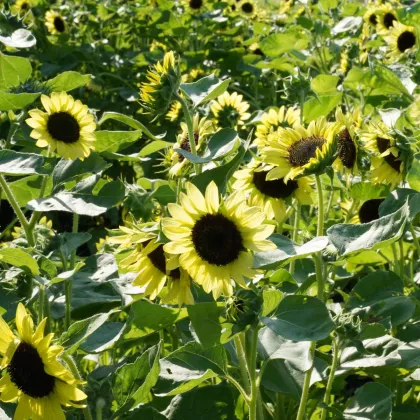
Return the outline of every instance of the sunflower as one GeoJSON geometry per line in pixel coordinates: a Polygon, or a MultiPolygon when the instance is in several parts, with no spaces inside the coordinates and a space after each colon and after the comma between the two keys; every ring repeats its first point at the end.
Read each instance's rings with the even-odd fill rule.
{"type": "Polygon", "coordinates": [[[13,333],[6,322],[0,316],[0,352],[3,356],[1,364],[3,375],[0,381],[0,399],[4,402],[18,402],[14,417],[15,420],[23,420],[27,419],[38,420],[48,419],[65,420],[65,416],[61,405],[79,407],[73,402],[83,400],[87,398],[84,392],[76,387],[82,382],[75,379],[69,370],[57,360],[64,350],[62,346],[50,345],[54,334],[49,334],[44,337],[44,330],[47,318],[43,319],[34,331],[34,325],[32,319],[23,305],[19,303],[16,314],[17,336],[13,333]]]}
{"type": "Polygon", "coordinates": [[[381,204],[384,200],[383,198],[378,198],[376,199],[370,199],[363,202],[355,214],[348,214],[354,206],[350,200],[345,200],[340,203],[342,209],[344,214],[346,215],[346,219],[350,218],[349,222],[352,224],[362,224],[369,223],[376,220],[380,218],[379,212],[379,208],[381,204]]]}
{"type": "Polygon", "coordinates": [[[259,208],[266,214],[269,219],[275,218],[278,222],[282,222],[285,218],[286,208],[285,200],[295,197],[302,204],[312,204],[311,195],[312,189],[307,178],[301,178],[298,180],[291,180],[286,184],[283,179],[279,179],[267,181],[266,176],[269,171],[264,168],[260,161],[253,161],[244,169],[237,171],[234,175],[235,181],[232,186],[233,190],[238,190],[242,191],[247,195],[249,195],[248,204],[259,208]]]}
{"type": "Polygon", "coordinates": [[[29,111],[30,118],[25,121],[33,129],[30,136],[37,140],[36,146],[41,147],[45,147],[49,146],[51,151],[56,153],[64,158],[73,160],[77,158],[82,160],[90,155],[92,149],[94,149],[96,124],[93,116],[89,111],[88,107],[79,100],[74,100],[72,96],[64,92],[53,92],[50,97],[43,95],[41,97],[42,104],[46,112],[41,111],[37,109],[29,111]]]}
{"type": "Polygon", "coordinates": [[[383,34],[387,34],[389,30],[393,27],[393,22],[398,21],[396,13],[393,8],[391,4],[387,3],[379,6],[380,13],[378,15],[378,20],[377,25],[378,33],[383,34]]]}
{"type": "Polygon", "coordinates": [[[24,14],[28,12],[31,8],[33,4],[33,0],[16,0],[15,4],[13,5],[12,10],[15,13],[20,14],[24,14]]]}
{"type": "Polygon", "coordinates": [[[257,8],[256,5],[253,0],[242,0],[237,7],[237,8],[241,15],[242,15],[248,18],[253,18],[256,16],[256,12],[257,8]]]}
{"type": "Polygon", "coordinates": [[[266,239],[274,230],[274,225],[264,223],[266,215],[257,208],[248,206],[245,201],[245,195],[239,190],[221,202],[216,184],[212,181],[206,188],[205,196],[191,183],[186,184],[187,193],[180,193],[180,204],[169,203],[168,208],[172,218],[164,218],[162,222],[163,232],[172,241],[164,245],[164,250],[170,254],[179,255],[180,264],[190,275],[194,281],[201,285],[206,293],[212,292],[215,301],[221,294],[228,295],[233,294],[232,279],[241,286],[247,288],[244,276],[251,278],[255,277],[256,271],[252,269],[253,263],[253,256],[251,251],[267,251],[275,248],[275,244],[266,239]]]}
{"type": "Polygon", "coordinates": [[[394,20],[392,28],[390,27],[388,36],[385,37],[386,42],[387,41],[389,49],[387,55],[389,60],[396,61],[404,55],[408,54],[415,51],[418,47],[418,42],[416,30],[413,26],[407,26],[394,20]]]}
{"type": "Polygon", "coordinates": [[[152,69],[148,71],[147,76],[148,81],[141,84],[141,90],[140,95],[142,103],[151,111],[156,112],[157,116],[165,113],[175,99],[178,92],[181,81],[181,75],[173,51],[165,53],[163,60],[154,65],[152,69]]]}
{"type": "Polygon", "coordinates": [[[204,0],[183,0],[183,2],[184,6],[188,8],[188,10],[194,13],[196,13],[200,11],[204,8],[205,2],[204,0]]]}
{"type": "Polygon", "coordinates": [[[374,27],[378,24],[378,16],[380,13],[379,7],[374,5],[369,7],[368,7],[364,15],[363,14],[363,19],[367,25],[374,27]]]}
{"type": "MultiPolygon", "coordinates": [[[[185,174],[191,166],[189,161],[181,154],[176,152],[175,149],[180,149],[191,152],[191,147],[188,132],[188,127],[183,121],[181,124],[182,133],[178,135],[177,141],[169,151],[171,166],[169,173],[171,177],[181,176],[185,174]]],[[[212,122],[208,120],[204,117],[200,119],[199,114],[196,114],[193,119],[193,125],[194,139],[196,146],[196,150],[199,151],[203,145],[205,140],[213,131],[212,122]]]]}
{"type": "Polygon", "coordinates": [[[190,278],[187,272],[183,269],[179,267],[180,275],[178,278],[172,277],[168,277],[167,293],[163,299],[162,297],[161,303],[166,304],[170,304],[176,302],[179,306],[186,305],[190,305],[194,304],[194,299],[191,291],[190,278]]]}
{"type": "Polygon", "coordinates": [[[247,112],[250,106],[247,101],[243,101],[243,96],[239,95],[235,92],[231,94],[225,92],[217,98],[212,104],[210,108],[215,121],[218,127],[223,128],[236,128],[244,124],[244,122],[250,118],[251,114],[247,112]]]}
{"type": "Polygon", "coordinates": [[[340,107],[338,107],[335,115],[337,123],[340,125],[340,130],[338,134],[337,151],[337,158],[333,164],[333,168],[340,173],[344,172],[357,174],[358,170],[357,164],[358,154],[358,150],[357,133],[360,128],[362,121],[359,108],[355,109],[353,113],[343,114],[340,107]]]}
{"type": "Polygon", "coordinates": [[[66,26],[64,19],[61,15],[61,14],[53,10],[50,10],[46,12],[45,17],[45,24],[49,32],[54,35],[59,35],[65,32],[66,26]]]}
{"type": "Polygon", "coordinates": [[[382,121],[369,123],[368,129],[362,133],[362,140],[364,143],[367,150],[374,153],[374,155],[371,159],[371,174],[370,178],[373,183],[387,183],[395,186],[401,182],[403,178],[404,162],[399,158],[400,153],[396,143],[396,141],[389,129],[382,121]]]}
{"type": "Polygon", "coordinates": [[[286,183],[291,179],[298,178],[307,175],[322,173],[326,167],[330,165],[335,157],[337,146],[337,141],[336,137],[338,124],[334,123],[328,123],[323,117],[311,122],[307,128],[298,124],[291,128],[280,128],[275,132],[268,136],[267,145],[261,149],[261,154],[264,161],[268,164],[274,166],[269,172],[267,176],[267,180],[279,179],[283,178],[286,183]]]}
{"type": "Polygon", "coordinates": [[[255,143],[260,150],[267,145],[267,135],[275,131],[280,127],[293,127],[294,124],[300,121],[300,110],[291,107],[287,108],[284,106],[282,106],[278,109],[271,108],[268,112],[266,112],[262,115],[260,121],[257,125],[255,134],[256,138],[255,143]]]}

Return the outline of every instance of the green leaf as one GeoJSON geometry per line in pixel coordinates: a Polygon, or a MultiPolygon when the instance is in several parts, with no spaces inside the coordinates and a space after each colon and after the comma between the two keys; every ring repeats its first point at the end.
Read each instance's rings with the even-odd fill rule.
{"type": "Polygon", "coordinates": [[[152,198],[158,201],[161,205],[166,205],[170,203],[176,202],[176,193],[172,187],[168,185],[161,185],[155,190],[150,194],[149,198],[152,198]]]}
{"type": "Polygon", "coordinates": [[[303,110],[304,119],[307,123],[319,117],[324,116],[328,116],[336,107],[341,101],[342,97],[342,93],[338,93],[336,94],[328,95],[324,95],[316,97],[311,98],[304,103],[303,110]]]}
{"type": "Polygon", "coordinates": [[[15,48],[28,48],[33,46],[36,44],[36,40],[34,36],[30,31],[26,29],[21,28],[14,31],[10,36],[6,37],[0,36],[0,42],[1,42],[8,47],[15,48]]]}
{"type": "Polygon", "coordinates": [[[65,346],[67,354],[71,354],[75,352],[79,348],[82,343],[105,323],[109,317],[109,313],[104,313],[102,314],[97,314],[89,318],[79,321],[74,322],[69,328],[69,329],[62,334],[59,341],[60,345],[65,346]]]}
{"type": "Polygon", "coordinates": [[[141,419],[154,420],[167,420],[167,417],[162,414],[158,411],[152,407],[150,407],[140,406],[140,407],[133,410],[131,410],[126,414],[121,417],[121,420],[137,420],[141,419]]]}
{"type": "Polygon", "coordinates": [[[375,382],[371,382],[364,385],[360,388],[356,390],[356,393],[349,406],[344,412],[345,419],[348,420],[391,420],[392,407],[393,403],[392,401],[393,393],[383,385],[375,382]]]}
{"type": "Polygon", "coordinates": [[[110,417],[113,419],[118,417],[146,400],[152,388],[156,384],[159,373],[159,359],[161,344],[159,344],[150,348],[140,356],[132,363],[128,363],[120,367],[115,373],[115,378],[112,390],[118,410],[110,417]]]}
{"type": "Polygon", "coordinates": [[[298,295],[293,296],[289,295],[282,300],[272,318],[263,317],[262,322],[277,334],[287,339],[295,341],[318,341],[326,338],[335,326],[324,303],[318,299],[314,297],[298,295]]]}
{"type": "Polygon", "coordinates": [[[8,56],[0,53],[0,90],[5,90],[13,86],[16,86],[20,84],[30,77],[32,73],[32,68],[29,60],[26,59],[26,58],[14,56],[8,56]]]}
{"type": "Polygon", "coordinates": [[[219,318],[223,310],[223,307],[218,306],[216,302],[207,302],[205,303],[197,303],[194,305],[187,306],[188,314],[195,332],[204,348],[215,346],[220,344],[220,340],[222,333],[222,327],[219,318]]]}
{"type": "Polygon", "coordinates": [[[51,91],[56,92],[60,92],[64,91],[67,92],[86,85],[90,82],[92,75],[83,75],[74,71],[66,71],[47,81],[45,84],[51,91]]]}
{"type": "Polygon", "coordinates": [[[318,95],[335,95],[337,92],[337,85],[339,81],[339,76],[326,75],[324,74],[320,74],[311,80],[311,89],[318,95]]]}
{"type": "Polygon", "coordinates": [[[189,342],[160,361],[160,377],[155,389],[155,394],[161,396],[175,395],[189,391],[207,379],[223,375],[227,372],[227,367],[228,361],[226,351],[223,346],[215,346],[205,350],[200,344],[193,342],[189,342]]]}
{"type": "Polygon", "coordinates": [[[109,152],[114,153],[125,148],[140,138],[142,134],[142,130],[136,130],[134,131],[96,131],[95,135],[96,139],[95,150],[99,153],[105,152],[109,152]]]}
{"type": "Polygon", "coordinates": [[[407,176],[407,181],[412,189],[417,190],[415,191],[420,191],[420,154],[418,154],[414,156],[414,159],[411,167],[409,170],[407,176]]]}
{"type": "Polygon", "coordinates": [[[180,87],[183,92],[190,98],[196,107],[216,98],[227,90],[231,80],[230,79],[220,80],[213,74],[202,78],[192,83],[182,83],[180,87]]]}
{"type": "Polygon", "coordinates": [[[329,228],[327,232],[329,238],[332,244],[337,248],[340,255],[345,256],[362,250],[369,249],[376,250],[391,244],[399,239],[403,233],[406,222],[409,215],[409,207],[407,203],[396,212],[378,219],[372,222],[358,225],[350,224],[336,224],[329,228]]]}
{"type": "Polygon", "coordinates": [[[75,250],[82,245],[88,242],[92,237],[91,233],[84,232],[72,233],[68,232],[64,232],[57,235],[59,243],[59,249],[63,255],[63,256],[68,257],[75,250]]]}
{"type": "MultiPolygon", "coordinates": [[[[43,176],[34,175],[23,178],[16,180],[18,181],[10,182],[8,184],[10,188],[20,207],[25,207],[28,202],[39,197],[39,193],[43,179],[43,176]]],[[[1,194],[2,199],[7,199],[3,190],[1,194]]],[[[48,184],[47,183],[46,194],[52,189],[48,188],[48,184]]]]}
{"type": "Polygon", "coordinates": [[[233,151],[236,150],[240,143],[240,140],[238,136],[236,131],[230,128],[223,128],[213,135],[209,141],[206,152],[202,157],[193,154],[185,150],[177,148],[174,151],[184,156],[188,160],[194,163],[206,163],[212,160],[218,160],[223,158],[233,151]]]}
{"type": "Polygon", "coordinates": [[[56,159],[49,159],[37,154],[17,152],[10,150],[4,149],[0,151],[0,175],[19,176],[38,174],[47,174],[51,172],[53,163],[56,159]]]}
{"type": "Polygon", "coordinates": [[[416,340],[405,344],[398,349],[398,353],[401,358],[401,367],[406,369],[419,368],[420,366],[420,341],[416,340]]]}
{"type": "Polygon", "coordinates": [[[276,250],[264,252],[255,252],[254,263],[254,268],[263,268],[265,269],[278,267],[279,263],[288,260],[300,259],[317,252],[324,250],[328,244],[328,238],[324,236],[315,238],[302,245],[298,245],[283,235],[277,234],[273,234],[269,239],[275,243],[277,247],[276,250]]]}
{"type": "Polygon", "coordinates": [[[419,193],[417,191],[407,188],[398,188],[391,192],[381,204],[379,208],[379,216],[381,217],[392,214],[400,209],[405,203],[408,199],[409,206],[410,208],[410,200],[419,193]]]}
{"type": "Polygon", "coordinates": [[[378,92],[374,91],[369,94],[374,95],[375,93],[383,95],[387,94],[391,94],[390,89],[392,89],[392,93],[397,94],[402,94],[407,96],[411,96],[410,95],[406,88],[397,75],[391,70],[385,66],[379,63],[375,63],[373,70],[373,74],[375,78],[375,84],[379,87],[375,88],[379,91],[378,92]],[[387,88],[388,92],[385,93],[382,89],[382,86],[387,88]]]}
{"type": "Polygon", "coordinates": [[[9,247],[0,249],[0,260],[8,264],[18,267],[26,267],[34,275],[38,275],[40,274],[38,265],[35,259],[30,255],[26,252],[19,248],[13,248],[9,247]]]}
{"type": "Polygon", "coordinates": [[[0,111],[7,111],[11,110],[14,111],[22,109],[33,103],[40,95],[40,93],[11,93],[0,91],[0,111]]]}
{"type": "Polygon", "coordinates": [[[385,185],[372,184],[371,182],[358,182],[351,185],[349,192],[350,196],[355,199],[362,201],[366,201],[371,199],[384,198],[388,195],[390,190],[389,186],[385,185]]]}
{"type": "Polygon", "coordinates": [[[270,289],[268,290],[263,290],[263,301],[262,316],[266,316],[273,312],[278,306],[283,297],[283,293],[281,291],[274,289],[270,289]]]}
{"type": "Polygon", "coordinates": [[[59,192],[49,197],[40,199],[32,200],[27,203],[27,207],[32,210],[44,212],[55,211],[61,211],[89,216],[97,216],[105,212],[123,200],[125,196],[125,189],[124,184],[118,180],[106,183],[101,189],[97,195],[93,195],[81,192],[73,192],[65,191],[59,192]]]}
{"type": "Polygon", "coordinates": [[[157,141],[153,141],[141,149],[139,153],[139,157],[145,157],[158,151],[172,146],[174,144],[173,143],[161,140],[155,140],[157,141]]]}
{"type": "Polygon", "coordinates": [[[270,35],[261,42],[261,48],[265,55],[269,57],[274,57],[279,56],[286,52],[294,50],[300,51],[305,49],[308,45],[309,41],[306,35],[302,32],[297,32],[292,33],[278,33],[270,35]]]}
{"type": "Polygon", "coordinates": [[[84,341],[81,343],[80,348],[84,351],[88,353],[100,353],[109,349],[113,347],[116,342],[118,341],[122,334],[125,327],[125,323],[115,322],[105,322],[84,341]]]}

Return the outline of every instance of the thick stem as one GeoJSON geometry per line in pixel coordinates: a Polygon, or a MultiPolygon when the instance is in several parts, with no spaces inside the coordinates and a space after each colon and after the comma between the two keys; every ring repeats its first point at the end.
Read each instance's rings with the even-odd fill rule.
{"type": "Polygon", "coordinates": [[[286,420],[286,414],[284,404],[284,398],[283,394],[279,393],[277,393],[276,396],[276,402],[275,417],[273,417],[277,420],[286,420]]]}
{"type": "Polygon", "coordinates": [[[253,331],[249,357],[248,358],[248,370],[251,386],[251,390],[249,408],[249,420],[262,420],[257,417],[257,408],[259,397],[259,389],[257,381],[256,367],[257,355],[258,333],[258,328],[256,327],[253,331]]]}
{"type": "MultiPolygon", "coordinates": [[[[72,289],[72,281],[69,279],[65,281],[65,328],[68,329],[71,324],[71,311],[72,289]]],[[[78,231],[79,215],[75,213],[73,215],[73,227],[72,232],[77,233],[78,231]]],[[[76,257],[76,250],[73,250],[71,254],[70,263],[70,270],[74,269],[75,265],[76,257]]]]}
{"type": "MultiPolygon", "coordinates": [[[[299,230],[300,214],[300,204],[296,199],[296,210],[294,216],[294,222],[292,236],[292,240],[297,243],[299,230]]],[[[293,274],[295,266],[295,260],[291,260],[290,266],[289,270],[290,274],[293,274]]]]}
{"type": "MultiPolygon", "coordinates": [[[[79,380],[83,380],[80,374],[76,364],[72,357],[64,353],[60,356],[63,360],[65,362],[75,378],[79,380]]],[[[86,407],[83,408],[83,412],[85,420],[93,420],[91,413],[89,408],[88,401],[86,401],[86,407]]]]}
{"type": "Polygon", "coordinates": [[[16,199],[13,194],[6,181],[3,175],[0,175],[0,186],[4,191],[7,198],[14,211],[20,222],[23,229],[24,229],[29,246],[34,247],[35,245],[35,240],[33,232],[30,228],[27,220],[25,216],[19,206],[16,199]]]}
{"type": "MultiPolygon", "coordinates": [[[[310,384],[310,380],[312,375],[313,367],[313,363],[312,365],[305,375],[301,398],[297,415],[296,420],[302,420],[305,418],[306,410],[306,405],[309,393],[310,384]]],[[[311,344],[310,351],[313,360],[313,358],[315,353],[316,343],[317,342],[312,342],[311,344]]]]}
{"type": "MultiPolygon", "coordinates": [[[[331,392],[334,379],[339,360],[339,343],[338,339],[333,339],[332,343],[333,345],[333,358],[331,367],[328,380],[326,389],[323,402],[327,405],[329,405],[331,392]]],[[[325,420],[327,415],[327,411],[326,409],[322,409],[321,420],[325,420]]]]}
{"type": "Polygon", "coordinates": [[[43,285],[39,285],[38,298],[38,322],[41,322],[44,317],[44,300],[45,292],[44,287],[43,285]]]}
{"type": "Polygon", "coordinates": [[[242,380],[242,384],[245,391],[249,394],[250,390],[250,386],[248,374],[247,369],[247,364],[245,350],[241,339],[243,336],[243,332],[238,334],[234,336],[234,341],[237,353],[239,364],[240,371],[242,380]]]}
{"type": "Polygon", "coordinates": [[[402,281],[404,282],[404,253],[403,242],[401,238],[398,242],[399,246],[400,260],[400,276],[402,281]]]}
{"type": "MultiPolygon", "coordinates": [[[[77,233],[78,232],[79,220],[79,215],[76,213],[74,213],[73,216],[73,222],[72,231],[73,233],[77,233]]],[[[74,269],[75,265],[76,257],[76,250],[73,250],[71,254],[70,264],[70,268],[71,270],[74,269]]]]}
{"type": "Polygon", "coordinates": [[[319,175],[315,175],[316,180],[318,199],[318,221],[317,232],[317,236],[323,236],[324,230],[324,207],[323,194],[321,182],[319,175]]]}
{"type": "Polygon", "coordinates": [[[102,411],[106,404],[106,402],[103,398],[99,397],[96,403],[96,420],[102,420],[102,411]]]}

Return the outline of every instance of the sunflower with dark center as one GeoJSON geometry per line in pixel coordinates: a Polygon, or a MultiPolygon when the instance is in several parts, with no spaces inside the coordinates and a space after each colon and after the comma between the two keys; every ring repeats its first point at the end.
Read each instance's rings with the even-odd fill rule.
{"type": "Polygon", "coordinates": [[[4,320],[0,316],[0,352],[3,356],[0,366],[3,370],[3,375],[0,381],[0,400],[4,402],[17,402],[17,407],[14,416],[14,420],[42,420],[48,418],[60,420],[66,420],[62,407],[71,405],[81,407],[74,402],[83,400],[87,398],[83,391],[76,387],[82,382],[77,380],[58,359],[65,348],[50,344],[54,334],[43,335],[47,319],[45,318],[41,321],[35,330],[32,319],[23,305],[19,303],[16,314],[17,337],[12,331],[4,320]]]}
{"type": "Polygon", "coordinates": [[[398,21],[396,13],[392,5],[388,3],[386,3],[379,6],[377,25],[378,33],[384,36],[388,34],[390,28],[392,28],[394,21],[398,21]]]}
{"type": "Polygon", "coordinates": [[[253,256],[251,251],[267,251],[275,248],[274,244],[266,238],[274,231],[274,226],[265,223],[266,215],[257,208],[247,206],[245,196],[242,191],[237,191],[221,202],[216,184],[212,181],[207,187],[204,195],[191,183],[186,184],[186,193],[180,193],[180,204],[170,203],[167,208],[172,217],[163,219],[162,224],[164,234],[172,241],[164,245],[165,252],[179,256],[180,266],[186,270],[195,282],[201,285],[206,293],[212,292],[215,301],[221,295],[229,295],[233,293],[232,278],[239,286],[246,287],[244,277],[253,278],[257,272],[252,269],[253,263],[253,256]]]}
{"type": "MultiPolygon", "coordinates": [[[[182,132],[177,136],[177,141],[168,152],[168,157],[166,160],[171,166],[169,170],[169,175],[172,177],[178,177],[186,174],[192,168],[192,164],[180,153],[175,150],[180,149],[191,153],[191,146],[188,131],[188,126],[182,121],[181,126],[182,132]]],[[[213,123],[204,117],[200,119],[199,113],[193,117],[193,125],[194,139],[197,152],[201,151],[205,143],[206,138],[214,132],[213,123]]]]}
{"type": "Polygon", "coordinates": [[[239,126],[243,125],[245,121],[250,118],[251,114],[247,112],[250,106],[246,101],[243,101],[243,96],[239,95],[235,92],[231,94],[225,92],[217,98],[212,104],[210,109],[217,127],[224,128],[230,127],[235,129],[239,126]]]}
{"type": "Polygon", "coordinates": [[[363,17],[364,21],[369,25],[375,28],[378,22],[378,16],[380,13],[379,7],[371,6],[366,11],[363,17]]]}
{"type": "Polygon", "coordinates": [[[390,129],[381,121],[376,121],[369,124],[368,129],[362,133],[362,141],[364,142],[366,149],[374,154],[371,159],[371,171],[370,178],[373,183],[387,183],[394,187],[403,180],[404,164],[400,157],[400,152],[390,129]]]}
{"type": "Polygon", "coordinates": [[[301,178],[297,180],[291,180],[286,184],[283,179],[278,179],[269,181],[265,180],[270,168],[265,169],[260,161],[253,161],[245,168],[236,172],[234,175],[235,181],[232,186],[233,190],[242,190],[248,197],[248,204],[257,207],[267,215],[268,219],[275,219],[280,223],[284,220],[286,212],[286,200],[296,197],[300,204],[312,204],[311,195],[313,191],[308,178],[301,178]]]}
{"type": "Polygon", "coordinates": [[[257,124],[255,134],[256,138],[254,142],[260,150],[267,145],[267,139],[268,135],[274,132],[281,127],[292,127],[300,121],[300,110],[292,107],[288,108],[282,106],[278,109],[272,108],[267,111],[262,115],[259,123],[257,124]]]}
{"type": "Polygon", "coordinates": [[[21,15],[24,14],[30,10],[32,6],[32,0],[17,0],[13,6],[12,5],[12,10],[14,13],[21,14],[21,15]]]}
{"type": "Polygon", "coordinates": [[[274,167],[268,172],[267,180],[282,179],[287,183],[290,180],[304,176],[314,174],[321,174],[332,162],[335,157],[337,146],[337,141],[336,136],[339,125],[335,123],[328,123],[324,118],[320,118],[311,122],[307,128],[297,124],[292,128],[284,128],[280,127],[277,131],[268,135],[267,139],[267,143],[261,150],[261,155],[264,162],[274,167]]]}
{"type": "Polygon", "coordinates": [[[43,94],[40,98],[46,113],[37,109],[29,111],[30,118],[25,121],[33,129],[30,136],[37,140],[36,146],[41,147],[49,147],[51,152],[55,152],[62,157],[73,160],[77,158],[81,160],[89,156],[95,145],[95,136],[94,132],[96,128],[93,115],[89,111],[88,107],[82,104],[80,100],[74,100],[73,97],[64,92],[59,93],[55,92],[49,97],[43,94]]]}
{"type": "Polygon", "coordinates": [[[62,16],[57,12],[53,10],[50,10],[46,12],[45,17],[45,24],[49,32],[53,35],[59,35],[65,32],[66,27],[65,22],[62,16]]]}
{"type": "Polygon", "coordinates": [[[359,219],[361,224],[368,223],[369,223],[376,220],[380,218],[379,212],[379,208],[384,199],[372,199],[364,202],[360,208],[358,214],[359,219]]]}
{"type": "Polygon", "coordinates": [[[390,61],[395,61],[399,60],[402,56],[408,54],[417,50],[418,46],[418,35],[415,27],[411,26],[407,26],[402,24],[397,21],[394,21],[392,26],[389,29],[389,35],[384,37],[388,45],[388,51],[387,56],[390,61]]]}
{"type": "Polygon", "coordinates": [[[255,16],[256,14],[256,6],[253,1],[249,0],[243,0],[239,5],[239,9],[241,14],[246,17],[251,18],[255,16]]]}
{"type": "Polygon", "coordinates": [[[204,3],[203,0],[188,0],[189,4],[189,7],[194,10],[200,10],[204,3]]]}

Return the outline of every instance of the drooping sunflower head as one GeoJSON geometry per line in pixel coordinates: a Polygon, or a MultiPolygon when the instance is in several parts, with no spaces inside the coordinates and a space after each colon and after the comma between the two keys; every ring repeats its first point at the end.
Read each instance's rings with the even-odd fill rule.
{"type": "Polygon", "coordinates": [[[224,128],[236,128],[244,124],[244,122],[250,118],[250,113],[247,112],[250,106],[247,101],[243,101],[243,95],[238,95],[236,91],[231,94],[225,92],[217,98],[212,104],[210,109],[217,127],[224,128]]]}
{"type": "Polygon", "coordinates": [[[399,59],[403,56],[411,53],[417,50],[419,45],[418,36],[416,29],[412,26],[407,26],[397,21],[393,21],[393,26],[389,28],[389,34],[385,38],[388,44],[388,59],[391,61],[395,61],[399,59]]]}
{"type": "Polygon", "coordinates": [[[95,136],[94,132],[96,128],[94,117],[89,111],[88,107],[79,100],[75,100],[72,96],[64,92],[53,92],[50,97],[45,95],[40,96],[45,112],[37,109],[29,111],[30,118],[25,121],[33,129],[30,136],[37,140],[36,146],[41,147],[49,147],[51,152],[55,152],[62,157],[73,160],[77,158],[81,160],[89,156],[95,145],[95,136]]]}
{"type": "Polygon", "coordinates": [[[140,95],[143,105],[158,116],[166,112],[175,99],[178,92],[181,80],[181,74],[173,51],[165,53],[163,60],[154,65],[152,69],[148,71],[147,76],[148,81],[141,84],[141,90],[140,95]]]}
{"type": "Polygon", "coordinates": [[[400,151],[397,145],[396,140],[391,131],[382,121],[376,121],[369,124],[367,129],[361,133],[361,137],[366,149],[372,153],[371,164],[371,173],[370,178],[373,183],[386,183],[394,186],[400,183],[403,179],[404,163],[400,155],[400,151]]]}
{"type": "Polygon", "coordinates": [[[56,11],[52,10],[50,10],[46,12],[45,17],[45,24],[49,32],[54,35],[59,35],[65,32],[66,28],[65,20],[64,19],[62,15],[56,11]]]}
{"type": "Polygon", "coordinates": [[[164,245],[164,250],[171,254],[178,255],[180,264],[198,284],[202,285],[204,291],[208,293],[212,292],[215,300],[222,294],[231,295],[233,291],[232,279],[241,286],[247,288],[244,277],[252,278],[257,273],[252,269],[253,261],[253,256],[250,251],[263,251],[274,249],[275,245],[270,241],[266,239],[274,230],[274,226],[264,223],[267,216],[255,207],[249,207],[246,203],[245,195],[240,191],[234,193],[224,200],[220,199],[218,189],[215,183],[211,182],[207,187],[204,195],[191,183],[186,184],[187,193],[180,193],[180,204],[169,203],[168,210],[172,217],[163,219],[162,224],[164,234],[172,241],[164,245]]]}
{"type": "Polygon", "coordinates": [[[314,174],[321,174],[327,166],[331,165],[335,157],[337,148],[337,141],[336,134],[340,125],[333,123],[328,123],[324,118],[320,118],[311,122],[307,128],[300,125],[295,125],[294,128],[280,128],[275,132],[268,136],[267,145],[261,149],[261,154],[264,161],[268,164],[274,166],[267,175],[268,180],[284,178],[285,182],[304,176],[314,174]]]}
{"type": "Polygon", "coordinates": [[[253,0],[243,0],[237,5],[238,10],[242,16],[249,18],[254,18],[257,13],[257,9],[256,5],[253,0]]]}
{"type": "Polygon", "coordinates": [[[16,317],[17,336],[13,333],[6,322],[0,317],[0,354],[4,355],[0,365],[4,373],[0,381],[0,400],[7,402],[18,402],[14,418],[39,420],[47,418],[54,418],[60,420],[65,418],[62,407],[71,405],[78,406],[73,402],[84,400],[86,396],[77,386],[81,381],[76,380],[69,370],[57,359],[65,351],[63,347],[51,344],[54,334],[43,335],[47,319],[43,319],[35,330],[31,316],[27,312],[24,306],[20,303],[17,308],[16,317]]]}
{"type": "Polygon", "coordinates": [[[387,34],[391,27],[392,29],[394,21],[398,21],[396,12],[391,4],[387,3],[379,6],[379,10],[377,26],[378,32],[381,34],[387,34]]]}
{"type": "MultiPolygon", "coordinates": [[[[171,153],[171,166],[169,173],[171,177],[175,177],[185,175],[191,167],[188,160],[181,154],[175,151],[177,149],[181,149],[188,152],[191,152],[191,146],[188,131],[188,126],[182,121],[181,126],[182,132],[177,136],[177,141],[172,148],[171,153]]],[[[204,144],[207,137],[214,131],[212,122],[204,117],[200,118],[199,114],[196,114],[193,119],[194,141],[196,145],[196,150],[200,151],[204,144]]]]}
{"type": "Polygon", "coordinates": [[[238,171],[234,175],[235,181],[232,186],[233,190],[239,190],[244,192],[248,196],[248,205],[257,207],[266,214],[269,219],[275,218],[279,223],[284,220],[286,212],[286,202],[295,196],[301,204],[312,204],[311,194],[313,190],[307,178],[302,178],[285,183],[283,178],[272,180],[266,180],[270,167],[266,168],[261,161],[254,160],[247,167],[238,171]]]}
{"type": "Polygon", "coordinates": [[[266,112],[262,115],[260,121],[257,125],[255,134],[256,138],[255,143],[260,150],[267,144],[267,135],[275,131],[280,127],[292,127],[300,121],[300,110],[291,107],[287,108],[284,106],[282,106],[278,109],[271,108],[268,112],[266,112]]]}

